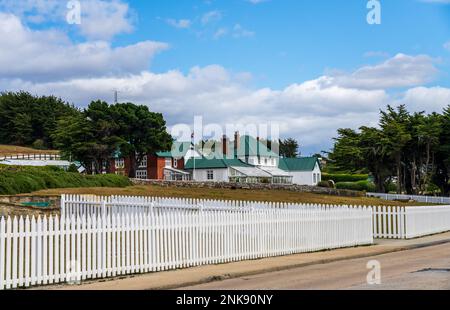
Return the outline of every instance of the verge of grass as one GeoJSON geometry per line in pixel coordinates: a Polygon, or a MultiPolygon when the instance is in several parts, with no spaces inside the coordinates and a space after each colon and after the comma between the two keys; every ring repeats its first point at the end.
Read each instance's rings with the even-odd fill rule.
{"type": "Polygon", "coordinates": [[[11,145],[0,145],[0,156],[10,156],[20,154],[59,154],[59,151],[55,150],[39,150],[31,148],[11,145]]]}
{"type": "Polygon", "coordinates": [[[56,167],[21,167],[0,165],[0,194],[7,195],[12,195],[31,192],[44,189],[57,188],[95,187],[122,187],[129,186],[131,183],[128,178],[117,175],[83,175],[76,173],[66,172],[56,167]]]}
{"type": "Polygon", "coordinates": [[[132,186],[121,188],[110,188],[106,187],[100,188],[79,188],[53,189],[38,191],[31,194],[38,195],[81,194],[102,196],[117,195],[145,196],[164,197],[194,198],[203,199],[228,200],[262,201],[277,202],[303,203],[320,204],[353,205],[378,206],[409,206],[426,205],[422,203],[412,203],[382,200],[377,198],[361,197],[346,197],[327,195],[308,193],[303,193],[279,190],[252,190],[236,189],[237,190],[228,189],[190,188],[164,187],[152,185],[146,186],[132,186]]]}

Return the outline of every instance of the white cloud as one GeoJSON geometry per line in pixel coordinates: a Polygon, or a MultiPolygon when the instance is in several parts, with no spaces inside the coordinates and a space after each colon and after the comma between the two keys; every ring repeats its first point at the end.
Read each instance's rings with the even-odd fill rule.
{"type": "Polygon", "coordinates": [[[204,14],[201,19],[201,23],[204,25],[208,24],[212,22],[218,21],[222,19],[222,14],[220,11],[214,10],[215,11],[211,11],[204,14]]]}
{"type": "Polygon", "coordinates": [[[398,88],[418,86],[429,83],[436,77],[438,70],[435,66],[432,58],[426,55],[411,56],[403,54],[398,54],[380,64],[372,66],[365,66],[351,73],[332,74],[333,79],[326,82],[340,85],[344,87],[350,87],[366,89],[375,89],[398,88]]]}
{"type": "Polygon", "coordinates": [[[444,48],[449,51],[450,51],[450,41],[449,41],[444,44],[444,48]]]}
{"type": "Polygon", "coordinates": [[[178,20],[174,19],[167,19],[166,21],[170,26],[181,29],[189,28],[191,25],[191,21],[187,19],[182,19],[178,20]]]}
{"type": "Polygon", "coordinates": [[[298,137],[302,141],[303,145],[321,147],[329,144],[337,128],[343,126],[359,126],[375,119],[378,109],[389,102],[389,98],[385,91],[348,89],[337,86],[323,87],[320,79],[292,85],[282,90],[265,89],[250,89],[239,78],[241,74],[233,74],[220,66],[214,65],[201,68],[193,67],[187,75],[177,71],[171,71],[159,74],[148,72],[118,77],[81,78],[55,82],[37,83],[20,80],[1,81],[11,89],[25,89],[38,94],[54,94],[82,106],[86,106],[91,100],[99,98],[111,102],[114,88],[120,90],[120,100],[149,105],[152,110],[164,113],[170,125],[181,123],[191,123],[195,115],[202,115],[207,123],[213,122],[223,125],[227,123],[242,124],[268,122],[280,122],[283,135],[298,137]]]}
{"type": "Polygon", "coordinates": [[[105,76],[115,74],[133,74],[148,69],[152,57],[158,52],[167,48],[168,44],[157,42],[145,41],[132,45],[114,48],[106,41],[93,41],[77,44],[73,43],[64,33],[52,30],[38,31],[32,30],[22,24],[20,20],[14,15],[0,13],[0,76],[7,78],[21,78],[29,80],[50,80],[67,79],[84,76],[105,76]]]}
{"type": "Polygon", "coordinates": [[[97,39],[108,40],[118,34],[125,33],[130,33],[133,29],[131,21],[129,5],[119,0],[106,1],[96,0],[82,0],[81,3],[82,16],[81,25],[79,25],[81,34],[91,39],[97,39]]]}
{"type": "Polygon", "coordinates": [[[35,31],[22,24],[19,18],[13,15],[0,13],[0,90],[25,90],[35,94],[56,95],[79,106],[85,106],[92,100],[100,99],[112,102],[114,89],[119,90],[120,100],[148,105],[151,110],[164,113],[169,125],[192,122],[195,115],[203,115],[206,123],[255,123],[280,122],[283,136],[291,136],[299,139],[303,146],[319,151],[330,146],[337,128],[344,127],[356,128],[362,125],[377,125],[378,111],[390,103],[405,103],[409,108],[422,110],[426,107],[438,111],[450,102],[450,89],[437,87],[429,88],[419,85],[433,79],[437,72],[433,59],[425,55],[413,56],[399,54],[377,65],[366,66],[346,74],[327,74],[311,80],[292,84],[280,90],[268,88],[254,89],[246,83],[252,78],[249,73],[231,72],[219,65],[192,68],[188,73],[174,70],[163,73],[154,73],[149,70],[149,63],[157,52],[167,48],[167,44],[148,41],[121,47],[113,47],[106,41],[88,41],[84,43],[74,43],[62,32],[51,30],[35,31]],[[399,87],[414,87],[395,96],[389,94],[386,89],[399,87]]]}
{"type": "Polygon", "coordinates": [[[233,29],[233,37],[238,38],[247,37],[251,37],[255,35],[256,34],[252,31],[247,30],[240,25],[241,24],[236,24],[233,29]]]}
{"type": "MultiPolygon", "coordinates": [[[[129,5],[122,0],[79,0],[81,4],[81,25],[70,25],[78,30],[80,34],[90,39],[94,39],[109,40],[116,35],[124,33],[130,33],[133,29],[133,12],[130,10],[129,5]]],[[[28,23],[65,22],[68,10],[66,6],[68,1],[56,0],[24,0],[20,1],[14,0],[0,0],[0,10],[4,12],[12,13],[28,23]]]]}
{"type": "Polygon", "coordinates": [[[442,87],[437,86],[435,87],[418,87],[407,90],[402,98],[396,101],[396,104],[404,104],[408,106],[412,111],[424,111],[428,113],[435,112],[440,112],[450,104],[450,89],[442,87]]]}

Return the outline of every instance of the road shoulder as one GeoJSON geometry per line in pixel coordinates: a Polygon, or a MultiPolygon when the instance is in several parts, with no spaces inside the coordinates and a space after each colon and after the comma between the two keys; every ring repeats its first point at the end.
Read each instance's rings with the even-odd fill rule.
{"type": "Polygon", "coordinates": [[[369,257],[390,253],[409,250],[441,244],[450,243],[450,232],[441,234],[410,240],[376,240],[376,244],[372,246],[340,249],[323,252],[309,253],[229,263],[225,264],[203,266],[184,269],[146,274],[112,279],[107,279],[96,281],[86,282],[80,285],[61,285],[42,287],[40,289],[86,290],[148,290],[173,289],[240,277],[315,265],[360,258],[369,257]]]}

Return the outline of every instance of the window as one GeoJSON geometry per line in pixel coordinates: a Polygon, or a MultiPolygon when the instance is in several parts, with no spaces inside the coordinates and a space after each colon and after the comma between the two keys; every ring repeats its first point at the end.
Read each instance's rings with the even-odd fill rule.
{"type": "Polygon", "coordinates": [[[268,162],[268,159],[266,158],[264,160],[266,166],[268,162]]]}
{"type": "Polygon", "coordinates": [[[147,156],[144,156],[142,161],[141,162],[139,166],[139,168],[147,168],[147,156]]]}
{"type": "Polygon", "coordinates": [[[165,161],[165,166],[168,167],[172,167],[172,159],[170,158],[166,158],[165,161]]]}
{"type": "Polygon", "coordinates": [[[214,180],[214,171],[212,170],[208,170],[207,173],[207,180],[214,180]]]}
{"type": "Polygon", "coordinates": [[[173,167],[176,168],[178,167],[178,159],[174,159],[173,162],[173,167]]]}
{"type": "Polygon", "coordinates": [[[137,170],[136,173],[136,178],[139,179],[147,179],[147,171],[145,170],[137,170]]]}
{"type": "Polygon", "coordinates": [[[125,162],[123,158],[119,159],[116,159],[115,162],[115,168],[117,169],[121,169],[125,168],[125,162]]]}
{"type": "Polygon", "coordinates": [[[317,178],[315,172],[313,175],[313,183],[316,184],[317,182],[317,178]]]}

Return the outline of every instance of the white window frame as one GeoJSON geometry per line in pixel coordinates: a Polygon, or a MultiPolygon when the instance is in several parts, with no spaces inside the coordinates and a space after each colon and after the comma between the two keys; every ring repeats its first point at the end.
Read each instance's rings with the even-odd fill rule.
{"type": "Polygon", "coordinates": [[[144,156],[139,166],[139,168],[147,168],[148,163],[147,156],[144,156]]]}
{"type": "Polygon", "coordinates": [[[173,162],[173,167],[176,168],[178,167],[178,159],[175,159],[174,157],[173,162]]]}
{"type": "Polygon", "coordinates": [[[214,170],[207,170],[206,175],[207,173],[207,180],[209,181],[214,180],[214,170]]]}
{"type": "Polygon", "coordinates": [[[115,168],[118,169],[124,169],[125,167],[125,162],[124,158],[119,158],[121,159],[115,159],[115,168]]]}
{"type": "Polygon", "coordinates": [[[139,179],[144,179],[144,180],[148,178],[147,170],[137,170],[136,173],[136,178],[139,179]]]}
{"type": "Polygon", "coordinates": [[[172,159],[170,158],[166,158],[165,161],[165,167],[172,167],[172,159]]]}

